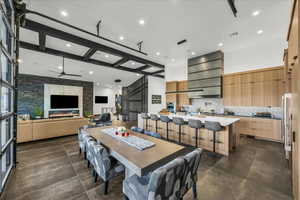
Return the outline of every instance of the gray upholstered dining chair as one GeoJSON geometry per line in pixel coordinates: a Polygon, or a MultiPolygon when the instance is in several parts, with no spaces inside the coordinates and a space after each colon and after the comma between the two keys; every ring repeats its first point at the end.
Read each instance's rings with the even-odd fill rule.
{"type": "Polygon", "coordinates": [[[181,198],[182,200],[184,196],[192,187],[193,189],[194,197],[196,200],[197,196],[197,182],[198,178],[197,173],[199,166],[201,158],[202,153],[202,149],[197,149],[193,151],[184,156],[183,158],[185,162],[184,174],[181,183],[180,192],[181,198]]]}
{"type": "Polygon", "coordinates": [[[96,139],[90,136],[87,136],[86,139],[86,146],[87,162],[87,166],[89,169],[90,165],[94,166],[94,161],[92,151],[93,145],[96,145],[97,143],[96,139]]]}
{"type": "Polygon", "coordinates": [[[166,200],[179,200],[181,195],[180,194],[180,186],[183,174],[184,168],[184,158],[178,158],[174,160],[150,173],[147,176],[139,177],[136,175],[131,176],[127,178],[123,181],[123,192],[126,199],[133,200],[153,200],[157,199],[166,200]]]}
{"type": "Polygon", "coordinates": [[[79,150],[79,154],[84,153],[85,155],[86,151],[85,142],[85,137],[87,137],[88,136],[86,132],[84,131],[84,127],[80,127],[78,130],[78,136],[79,150]]]}
{"type": "Polygon", "coordinates": [[[103,180],[105,184],[105,188],[104,192],[105,196],[108,192],[108,188],[109,180],[110,180],[115,177],[122,174],[125,170],[124,166],[118,162],[118,161],[111,157],[107,149],[101,145],[99,144],[93,144],[92,147],[92,157],[94,166],[95,174],[95,181],[97,181],[97,175],[103,180]]]}

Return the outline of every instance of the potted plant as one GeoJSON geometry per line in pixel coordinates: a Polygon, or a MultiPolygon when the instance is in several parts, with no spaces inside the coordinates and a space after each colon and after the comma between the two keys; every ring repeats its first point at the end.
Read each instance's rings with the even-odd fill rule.
{"type": "Polygon", "coordinates": [[[41,119],[43,115],[43,112],[41,108],[39,107],[35,107],[34,112],[34,117],[37,119],[41,119]]]}

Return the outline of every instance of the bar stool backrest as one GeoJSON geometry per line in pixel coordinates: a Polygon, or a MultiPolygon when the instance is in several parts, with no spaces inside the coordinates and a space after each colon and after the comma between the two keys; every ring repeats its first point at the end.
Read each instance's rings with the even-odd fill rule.
{"type": "Polygon", "coordinates": [[[222,129],[222,127],[220,123],[218,122],[209,121],[205,121],[205,128],[211,131],[216,131],[214,132],[221,131],[222,129]]]}
{"type": "Polygon", "coordinates": [[[185,123],[183,118],[178,117],[174,117],[173,120],[174,123],[178,125],[184,125],[185,123]]]}
{"type": "Polygon", "coordinates": [[[161,121],[167,123],[171,122],[172,120],[167,116],[161,115],[160,118],[161,121]]]}
{"type": "Polygon", "coordinates": [[[141,116],[143,119],[150,119],[149,115],[146,113],[142,113],[141,116]]]}
{"type": "Polygon", "coordinates": [[[204,124],[199,120],[193,119],[189,119],[188,124],[191,128],[200,128],[204,127],[204,124]]]}
{"type": "Polygon", "coordinates": [[[159,119],[158,115],[154,114],[151,114],[150,116],[151,120],[158,121],[160,118],[159,119]]]}

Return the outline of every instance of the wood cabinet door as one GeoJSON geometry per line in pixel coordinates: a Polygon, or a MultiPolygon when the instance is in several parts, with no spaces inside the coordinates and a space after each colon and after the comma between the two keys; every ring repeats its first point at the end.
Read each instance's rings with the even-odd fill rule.
{"type": "Polygon", "coordinates": [[[244,106],[251,106],[252,104],[252,83],[243,83],[241,86],[241,105],[244,106]]]}
{"type": "Polygon", "coordinates": [[[264,83],[262,82],[253,82],[255,83],[251,84],[252,94],[251,99],[252,97],[251,101],[251,105],[254,106],[265,106],[264,103],[264,95],[265,97],[264,88],[264,83]]]}
{"type": "Polygon", "coordinates": [[[231,106],[232,104],[231,100],[232,98],[231,89],[231,85],[224,85],[223,88],[223,104],[227,106],[231,106]]]}
{"type": "Polygon", "coordinates": [[[178,104],[177,102],[178,106],[189,105],[190,105],[190,100],[187,93],[179,93],[177,94],[178,96],[177,100],[178,98],[178,104]]]}
{"type": "Polygon", "coordinates": [[[172,93],[170,94],[166,94],[166,102],[172,102],[177,103],[177,94],[176,93],[172,93]]]}
{"type": "Polygon", "coordinates": [[[176,92],[177,90],[177,81],[173,81],[169,82],[166,82],[166,92],[176,92]]]}
{"type": "Polygon", "coordinates": [[[178,84],[178,89],[176,90],[181,91],[187,91],[188,89],[188,82],[186,81],[179,81],[178,84]]]}
{"type": "Polygon", "coordinates": [[[18,124],[17,127],[18,132],[17,135],[17,143],[32,141],[33,139],[32,127],[32,123],[26,123],[22,124],[18,124]]]}

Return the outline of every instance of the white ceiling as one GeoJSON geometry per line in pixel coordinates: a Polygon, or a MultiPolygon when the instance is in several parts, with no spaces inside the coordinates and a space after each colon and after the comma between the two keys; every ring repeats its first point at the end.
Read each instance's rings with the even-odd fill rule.
{"type": "MultiPolygon", "coordinates": [[[[118,48],[163,64],[167,64],[187,56],[191,57],[191,51],[199,55],[220,49],[226,52],[230,52],[277,37],[285,41],[291,4],[291,0],[236,0],[236,5],[239,13],[238,18],[234,18],[226,0],[87,0],[27,0],[28,8],[75,25],[92,32],[96,33],[96,23],[102,19],[101,35],[117,41],[121,35],[126,39],[121,42],[136,49],[136,43],[144,40],[143,51],[148,52],[148,57],[119,47],[118,48]],[[176,43],[183,39],[187,39],[187,43],[179,48],[176,43]],[[262,13],[254,18],[251,13],[259,9],[262,13]],[[67,11],[69,15],[65,18],[60,15],[61,10],[67,11]],[[233,32],[239,32],[238,36],[233,38],[228,35],[233,32]],[[139,19],[145,19],[145,26],[139,25],[139,19]],[[262,35],[256,34],[259,29],[264,31],[262,35]],[[224,43],[224,47],[217,47],[220,42],[224,43]],[[160,56],[156,56],[156,52],[160,52],[160,56]]],[[[88,64],[82,62],[66,60],[66,71],[72,73],[83,73],[83,79],[107,84],[118,78],[122,79],[125,84],[132,82],[138,78],[136,74],[88,64]],[[95,72],[92,76],[87,73],[91,70],[95,72]]],[[[21,50],[22,63],[20,69],[21,73],[30,73],[51,76],[48,70],[57,68],[61,61],[61,58],[33,52],[26,50],[21,50]]],[[[65,46],[66,42],[48,37],[46,46],[70,51],[76,54],[83,55],[87,49],[73,44],[70,48],[65,46]]],[[[98,39],[61,26],[29,14],[28,17],[52,26],[107,44],[98,39]]],[[[22,30],[20,39],[37,43],[38,37],[36,33],[22,30]]],[[[104,53],[98,53],[92,58],[100,58],[109,62],[116,61],[115,57],[106,58],[104,53]]],[[[132,68],[138,67],[142,64],[129,62],[123,65],[132,68]]]]}

